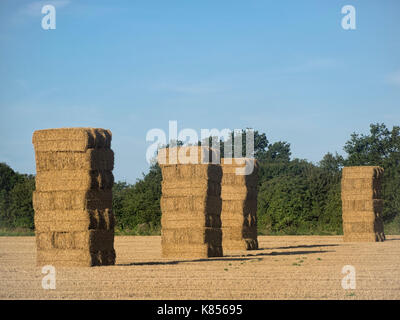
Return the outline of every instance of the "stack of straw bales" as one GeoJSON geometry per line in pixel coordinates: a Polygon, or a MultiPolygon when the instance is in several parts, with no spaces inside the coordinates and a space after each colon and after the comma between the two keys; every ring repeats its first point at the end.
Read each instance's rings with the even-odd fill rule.
{"type": "Polygon", "coordinates": [[[202,258],[222,256],[222,238],[220,214],[221,210],[221,182],[222,172],[220,164],[209,164],[212,154],[219,158],[217,151],[204,147],[174,147],[159,150],[158,161],[162,170],[162,189],[161,206],[162,216],[161,220],[162,230],[162,257],[179,258],[202,258]]]}
{"type": "Polygon", "coordinates": [[[342,182],[342,196],[343,222],[344,242],[367,242],[384,241],[385,237],[383,227],[382,213],[383,209],[383,201],[381,198],[381,187],[383,172],[382,168],[374,166],[363,166],[359,167],[346,167],[343,169],[342,182]]]}
{"type": "Polygon", "coordinates": [[[35,221],[38,266],[46,265],[63,266],[82,266],[111,265],[115,263],[114,239],[114,217],[112,211],[112,197],[114,154],[110,148],[111,142],[111,131],[102,129],[82,128],[65,128],[59,129],[38,130],[34,132],[33,139],[36,161],[36,190],[33,195],[33,204],[35,211],[34,223],[35,221]]]}
{"type": "Polygon", "coordinates": [[[223,240],[222,242],[224,250],[251,250],[258,249],[257,232],[257,201],[258,167],[257,163],[254,159],[244,158],[235,158],[231,159],[222,159],[222,168],[223,174],[221,186],[222,210],[221,215],[223,240]],[[246,163],[250,169],[253,165],[253,169],[251,173],[243,176],[243,169],[246,163]]]}

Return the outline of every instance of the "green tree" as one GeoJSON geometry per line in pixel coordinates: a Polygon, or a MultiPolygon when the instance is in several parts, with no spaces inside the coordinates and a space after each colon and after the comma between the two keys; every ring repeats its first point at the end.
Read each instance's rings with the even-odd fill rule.
{"type": "Polygon", "coordinates": [[[11,228],[20,227],[33,229],[33,218],[32,193],[35,187],[35,181],[34,176],[20,174],[11,169],[6,163],[0,163],[0,227],[5,228],[11,228]]]}
{"type": "Polygon", "coordinates": [[[336,152],[334,156],[332,153],[328,152],[319,163],[319,167],[323,169],[333,173],[337,173],[341,171],[342,166],[343,168],[344,158],[336,152]]]}
{"type": "Polygon", "coordinates": [[[9,193],[9,209],[8,207],[10,225],[15,228],[18,227],[25,228],[34,229],[34,212],[32,204],[32,194],[35,188],[35,180],[33,176],[25,176],[23,180],[17,183],[9,193]]]}
{"type": "Polygon", "coordinates": [[[155,228],[159,227],[161,216],[160,204],[161,192],[161,170],[158,164],[153,164],[150,168],[149,173],[145,175],[132,186],[120,184],[113,188],[117,191],[116,198],[114,198],[114,210],[117,222],[117,227],[122,230],[134,230],[139,224],[145,224],[154,229],[155,228]]]}
{"type": "Polygon", "coordinates": [[[279,141],[268,146],[268,149],[265,154],[260,160],[267,161],[285,162],[289,162],[290,160],[291,153],[290,148],[290,144],[286,142],[279,141]]]}

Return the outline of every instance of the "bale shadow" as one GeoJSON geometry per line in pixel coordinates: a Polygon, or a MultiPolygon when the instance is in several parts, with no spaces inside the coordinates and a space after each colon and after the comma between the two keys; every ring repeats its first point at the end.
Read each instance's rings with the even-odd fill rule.
{"type": "Polygon", "coordinates": [[[272,250],[277,249],[275,250],[288,249],[306,248],[329,247],[340,246],[338,245],[340,244],[321,244],[317,245],[307,245],[289,246],[284,247],[268,248],[261,248],[258,250],[272,250]]]}
{"type": "Polygon", "coordinates": [[[259,256],[268,256],[291,255],[303,255],[317,253],[335,252],[336,251],[321,250],[316,251],[306,251],[284,252],[279,252],[261,253],[242,255],[227,255],[223,257],[215,258],[207,258],[187,260],[160,261],[139,262],[135,262],[124,264],[118,264],[115,266],[135,266],[168,265],[177,265],[183,263],[203,262],[222,261],[250,261],[254,260],[255,261],[260,261],[264,259],[259,256]]]}
{"type": "Polygon", "coordinates": [[[254,256],[266,256],[293,255],[303,255],[316,253],[320,253],[335,252],[334,250],[316,250],[314,251],[302,251],[284,252],[277,252],[273,251],[269,253],[265,253],[251,254],[245,255],[249,257],[254,256]]]}
{"type": "Polygon", "coordinates": [[[217,261],[238,261],[257,260],[259,261],[263,259],[261,258],[237,258],[230,256],[225,256],[226,258],[223,257],[219,258],[212,258],[214,257],[207,258],[188,260],[182,260],[164,261],[160,261],[138,262],[134,262],[126,264],[117,264],[117,266],[133,266],[154,265],[176,265],[182,263],[204,262],[217,261]]]}

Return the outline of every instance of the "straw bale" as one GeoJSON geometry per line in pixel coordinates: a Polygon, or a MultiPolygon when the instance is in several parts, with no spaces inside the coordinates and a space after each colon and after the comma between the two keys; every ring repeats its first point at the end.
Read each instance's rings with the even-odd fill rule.
{"type": "Polygon", "coordinates": [[[76,170],[59,170],[55,171],[46,171],[38,172],[36,178],[36,191],[61,191],[78,190],[101,189],[112,189],[114,182],[114,177],[111,171],[98,171],[76,170]]]}
{"type": "Polygon", "coordinates": [[[258,177],[254,174],[250,175],[245,175],[227,174],[223,171],[224,173],[221,181],[221,185],[223,186],[227,185],[228,186],[234,186],[236,185],[241,186],[245,185],[246,186],[256,186],[258,181],[258,177]]]}
{"type": "Polygon", "coordinates": [[[227,227],[223,224],[222,231],[223,239],[232,240],[253,239],[257,239],[257,229],[256,227],[236,226],[231,227],[227,227]]]}
{"type": "Polygon", "coordinates": [[[344,198],[363,199],[377,199],[381,198],[381,180],[375,179],[342,179],[341,186],[343,195],[344,193],[344,198]]]}
{"type": "Polygon", "coordinates": [[[256,214],[257,210],[257,202],[252,199],[247,199],[243,200],[222,200],[222,210],[221,214],[230,213],[240,213],[243,215],[252,214],[256,214]]]}
{"type": "Polygon", "coordinates": [[[86,267],[106,265],[114,265],[116,257],[114,250],[106,251],[102,251],[91,252],[87,250],[79,249],[50,249],[48,250],[37,250],[37,266],[52,265],[56,267],[86,267]]]}
{"type": "Polygon", "coordinates": [[[193,244],[212,243],[217,244],[221,244],[222,240],[222,232],[220,228],[209,228],[203,227],[201,228],[162,228],[162,241],[166,243],[174,243],[181,244],[179,243],[193,244]]]}
{"type": "Polygon", "coordinates": [[[365,220],[366,221],[374,221],[377,217],[379,214],[372,211],[345,211],[342,216],[343,220],[344,221],[349,222],[353,222],[365,220]]]}
{"type": "Polygon", "coordinates": [[[349,198],[345,197],[342,201],[342,207],[343,211],[365,211],[382,212],[383,210],[383,200],[376,199],[360,200],[346,200],[349,198]]]}
{"type": "Polygon", "coordinates": [[[236,186],[228,185],[224,185],[221,190],[221,197],[223,201],[228,200],[244,200],[257,199],[258,191],[256,186],[254,187],[235,185],[236,186]]]}
{"type": "Polygon", "coordinates": [[[35,147],[35,151],[39,152],[54,151],[74,151],[83,152],[88,149],[103,148],[110,148],[112,135],[110,130],[108,130],[97,128],[61,128],[57,129],[52,129],[38,130],[34,132],[32,140],[35,147]]]}
{"type": "Polygon", "coordinates": [[[79,231],[83,231],[91,229],[97,229],[114,230],[115,220],[112,209],[104,209],[102,210],[89,210],[43,211],[39,210],[35,212],[34,220],[36,232],[48,232],[79,231]]]}
{"type": "Polygon", "coordinates": [[[181,180],[185,181],[191,179],[211,181],[220,183],[222,176],[222,170],[220,165],[210,164],[188,164],[186,165],[165,165],[161,166],[163,180],[170,181],[177,181],[181,180]]]}
{"type": "Polygon", "coordinates": [[[247,227],[257,227],[257,219],[256,215],[249,215],[245,216],[241,215],[228,215],[224,214],[223,216],[221,213],[221,219],[223,222],[223,226],[226,227],[236,227],[240,226],[247,227]]]}
{"type": "Polygon", "coordinates": [[[221,187],[220,183],[210,181],[204,184],[198,184],[189,182],[181,183],[162,181],[162,193],[166,196],[174,197],[187,196],[196,196],[200,197],[205,195],[212,196],[220,196],[221,192],[221,187]]]}
{"type": "Polygon", "coordinates": [[[348,191],[360,190],[369,189],[380,188],[382,180],[380,179],[374,179],[372,177],[368,178],[355,178],[351,179],[347,178],[343,178],[341,182],[342,186],[342,188],[345,188],[347,192],[348,191]]]}
{"type": "Polygon", "coordinates": [[[223,238],[223,249],[226,250],[233,250],[231,251],[238,250],[257,250],[258,248],[258,243],[257,239],[248,239],[234,240],[230,240],[223,238]]]}
{"type": "Polygon", "coordinates": [[[101,250],[108,251],[113,250],[114,238],[114,230],[86,230],[88,231],[70,232],[48,232],[36,233],[36,245],[39,250],[44,249],[44,250],[53,249],[84,249],[92,252],[101,250]]]}
{"type": "Polygon", "coordinates": [[[84,152],[73,152],[69,151],[57,152],[35,152],[36,166],[36,170],[37,172],[53,170],[89,170],[112,171],[114,166],[114,154],[112,149],[89,149],[84,152]]]}
{"type": "Polygon", "coordinates": [[[353,233],[349,234],[344,234],[343,239],[344,242],[381,242],[385,240],[385,237],[381,235],[383,234],[367,233],[353,233]]]}
{"type": "Polygon", "coordinates": [[[177,258],[200,259],[212,257],[223,257],[223,250],[221,245],[214,245],[210,243],[206,244],[191,244],[181,243],[179,244],[166,242],[162,242],[162,256],[165,258],[177,258]]]}
{"type": "Polygon", "coordinates": [[[342,175],[343,179],[364,179],[362,178],[371,179],[381,179],[383,176],[383,172],[384,172],[383,168],[382,168],[375,166],[356,166],[354,167],[344,167],[342,171],[342,175]]]}
{"type": "Polygon", "coordinates": [[[369,221],[364,220],[353,222],[346,222],[348,221],[343,222],[343,232],[347,234],[348,233],[374,233],[375,229],[374,228],[374,219],[373,219],[369,221]]]}
{"type": "Polygon", "coordinates": [[[221,219],[220,215],[214,214],[208,214],[204,215],[198,214],[194,214],[185,212],[178,214],[163,214],[161,218],[161,223],[162,227],[167,229],[171,228],[175,229],[176,228],[199,228],[201,229],[205,227],[210,228],[221,228],[221,219]]]}
{"type": "Polygon", "coordinates": [[[163,194],[161,198],[160,203],[161,210],[163,214],[168,211],[186,212],[190,213],[191,212],[202,214],[206,212],[209,214],[215,214],[220,213],[222,204],[222,199],[218,196],[204,196],[206,195],[198,196],[189,196],[169,197],[163,194]]]}
{"type": "Polygon", "coordinates": [[[363,233],[367,232],[376,233],[383,233],[384,229],[383,220],[381,216],[368,215],[368,217],[360,216],[347,216],[343,220],[343,228],[344,232],[363,233]]]}
{"type": "Polygon", "coordinates": [[[87,191],[57,191],[47,192],[33,191],[33,206],[35,210],[53,211],[54,210],[91,210],[112,208],[112,190],[91,190],[87,191]]]}
{"type": "Polygon", "coordinates": [[[219,165],[220,161],[220,154],[219,150],[207,147],[197,146],[180,146],[182,147],[163,148],[158,151],[158,155],[157,159],[160,166],[174,164],[203,164],[212,163],[214,157],[219,165]]]}
{"type": "Polygon", "coordinates": [[[252,158],[246,158],[242,157],[244,158],[225,158],[221,159],[221,164],[223,171],[224,175],[232,175],[230,174],[239,175],[244,175],[248,176],[257,175],[259,169],[259,165],[256,159],[252,158]],[[246,175],[243,167],[248,166],[249,169],[254,169],[250,172],[245,172],[248,174],[246,175]]]}

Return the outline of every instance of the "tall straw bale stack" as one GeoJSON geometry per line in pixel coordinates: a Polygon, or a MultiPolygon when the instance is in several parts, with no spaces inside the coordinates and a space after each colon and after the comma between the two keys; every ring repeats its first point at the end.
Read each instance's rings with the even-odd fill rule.
{"type": "Polygon", "coordinates": [[[258,165],[255,159],[245,158],[221,159],[223,175],[221,184],[222,212],[221,210],[222,232],[223,235],[222,242],[224,250],[249,250],[258,249],[257,230],[257,197],[258,191],[257,187],[258,181],[258,165]],[[251,169],[245,173],[243,169],[246,165],[251,169]]]}
{"type": "Polygon", "coordinates": [[[111,265],[115,263],[114,237],[114,216],[112,210],[112,188],[114,181],[112,172],[114,165],[114,152],[110,149],[112,136],[109,130],[90,128],[63,128],[57,129],[38,130],[34,132],[32,141],[35,149],[36,169],[36,189],[33,194],[33,204],[35,212],[34,220],[36,230],[37,262],[38,266],[46,265],[63,266],[84,266],[111,265]]]}
{"type": "Polygon", "coordinates": [[[385,241],[382,216],[383,208],[383,203],[381,189],[383,174],[383,169],[376,166],[360,166],[356,167],[347,167],[343,168],[341,185],[342,191],[342,210],[344,242],[368,242],[385,241]]]}
{"type": "Polygon", "coordinates": [[[162,195],[160,203],[162,214],[161,222],[162,228],[162,257],[179,258],[202,258],[222,256],[221,208],[221,185],[222,171],[220,165],[210,163],[213,157],[219,158],[219,153],[211,148],[199,147],[176,147],[159,150],[158,160],[162,170],[162,195]]]}

